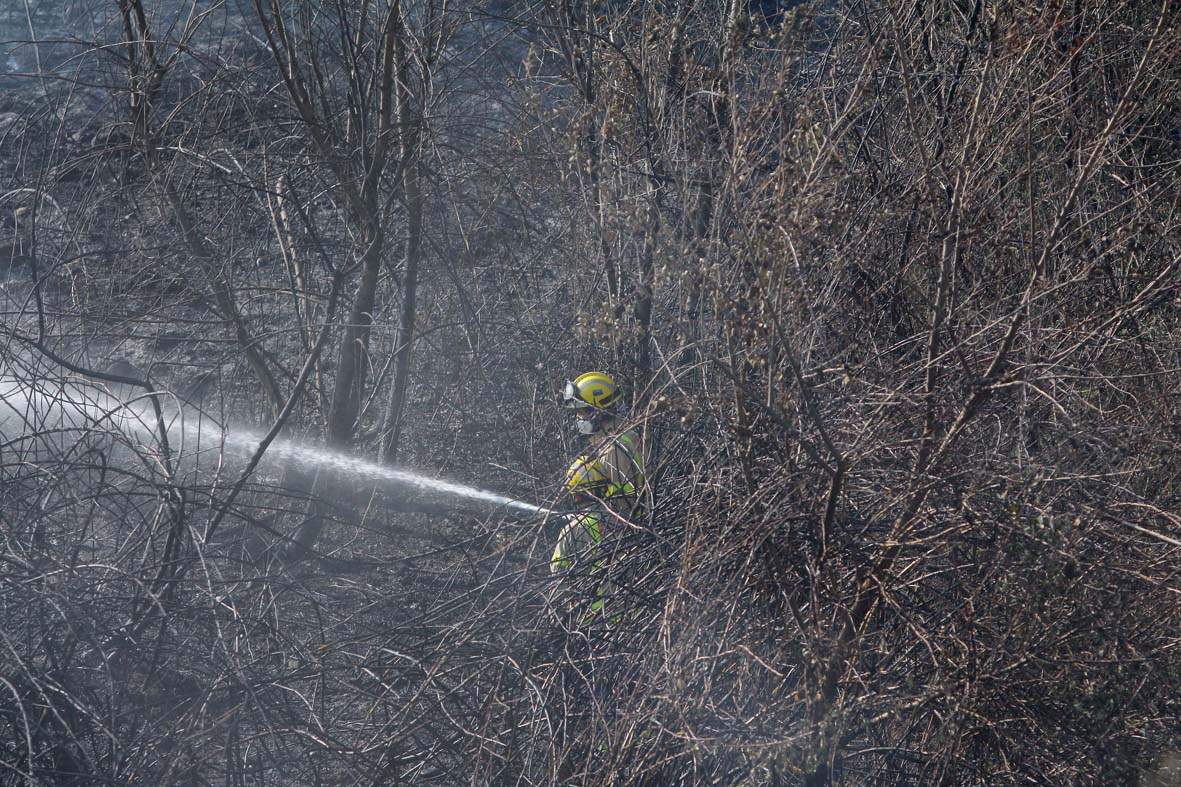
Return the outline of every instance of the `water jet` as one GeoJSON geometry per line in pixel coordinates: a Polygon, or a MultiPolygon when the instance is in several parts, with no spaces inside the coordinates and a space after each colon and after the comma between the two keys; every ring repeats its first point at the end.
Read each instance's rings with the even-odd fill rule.
{"type": "MultiPolygon", "coordinates": [[[[4,442],[35,438],[40,433],[52,431],[58,435],[72,429],[85,431],[111,429],[128,436],[155,439],[157,429],[154,415],[142,396],[125,400],[106,389],[85,381],[27,380],[12,376],[0,376],[0,437],[4,442]]],[[[546,515],[554,512],[549,509],[486,490],[400,468],[389,467],[342,453],[287,439],[276,439],[267,447],[264,462],[274,465],[298,464],[397,489],[466,500],[519,515],[546,515]]],[[[211,444],[224,456],[246,461],[258,450],[263,436],[255,431],[217,424],[207,416],[196,414],[179,405],[171,405],[166,412],[168,439],[174,443],[179,462],[208,450],[211,444]]]]}

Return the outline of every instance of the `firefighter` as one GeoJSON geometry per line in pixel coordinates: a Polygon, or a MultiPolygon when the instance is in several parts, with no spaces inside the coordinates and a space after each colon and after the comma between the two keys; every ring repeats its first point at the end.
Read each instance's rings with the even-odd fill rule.
{"type": "Polygon", "coordinates": [[[610,376],[600,371],[589,371],[567,383],[564,394],[564,405],[574,413],[576,431],[589,439],[592,448],[587,454],[607,481],[602,490],[602,500],[611,513],[633,522],[645,508],[645,494],[643,450],[639,434],[634,430],[624,428],[622,421],[622,392],[610,376]]]}
{"type": "MultiPolygon", "coordinates": [[[[619,529],[635,519],[643,510],[644,484],[642,449],[638,433],[621,428],[619,388],[609,376],[601,372],[587,372],[567,384],[563,403],[576,414],[576,430],[590,440],[591,450],[575,459],[566,472],[565,485],[573,500],[576,512],[570,515],[558,538],[551,559],[550,570],[556,574],[584,573],[585,577],[599,574],[604,558],[600,553],[589,564],[585,559],[587,554],[596,550],[608,532],[619,529]]],[[[596,577],[592,610],[598,612],[608,594],[606,583],[596,577]]]]}

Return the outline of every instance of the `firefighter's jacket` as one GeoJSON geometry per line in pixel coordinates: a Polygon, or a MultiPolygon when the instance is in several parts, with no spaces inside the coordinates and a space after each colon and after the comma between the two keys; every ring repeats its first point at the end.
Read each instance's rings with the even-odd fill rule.
{"type": "MultiPolygon", "coordinates": [[[[592,551],[602,542],[607,530],[620,525],[619,518],[631,521],[641,513],[645,506],[646,492],[642,446],[636,432],[629,430],[609,438],[599,445],[592,458],[599,472],[607,479],[596,505],[571,515],[560,533],[551,558],[551,572],[557,573],[571,570],[579,562],[580,555],[592,551]]],[[[599,568],[602,562],[601,557],[588,567],[592,571],[599,568]]]]}

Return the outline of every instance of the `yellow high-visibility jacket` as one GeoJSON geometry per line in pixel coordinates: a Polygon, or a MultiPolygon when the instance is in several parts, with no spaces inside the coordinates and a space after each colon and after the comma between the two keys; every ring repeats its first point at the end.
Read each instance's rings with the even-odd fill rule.
{"type": "MultiPolygon", "coordinates": [[[[615,515],[630,519],[638,514],[646,505],[643,451],[638,434],[630,430],[603,440],[588,462],[593,463],[592,474],[600,474],[607,479],[600,498],[601,506],[610,510],[610,514],[591,508],[569,515],[566,524],[561,531],[551,557],[550,567],[552,574],[565,573],[576,567],[586,554],[595,551],[603,540],[606,528],[611,528],[611,520],[615,515]]],[[[609,592],[605,584],[600,584],[596,592],[597,598],[591,605],[592,610],[598,611],[609,592]]],[[[600,555],[588,568],[592,573],[600,569],[604,558],[600,555]]]]}

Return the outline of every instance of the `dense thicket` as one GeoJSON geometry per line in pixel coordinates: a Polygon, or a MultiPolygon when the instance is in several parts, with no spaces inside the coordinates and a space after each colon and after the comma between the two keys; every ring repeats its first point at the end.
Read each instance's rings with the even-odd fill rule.
{"type": "Polygon", "coordinates": [[[0,398],[0,784],[470,784],[664,785],[1175,784],[1181,747],[1178,402],[1181,361],[1181,35],[1174,6],[1163,2],[745,2],[460,4],[431,0],[178,4],[125,1],[2,10],[6,72],[0,75],[0,275],[4,275],[0,398]],[[567,377],[595,366],[619,377],[647,443],[654,504],[638,523],[615,523],[598,576],[556,591],[546,565],[558,518],[517,520],[306,465],[246,464],[206,429],[166,425],[182,399],[188,416],[450,477],[540,503],[561,502],[561,472],[578,448],[556,400],[567,377]],[[570,594],[610,577],[611,615],[569,615],[570,594]],[[108,409],[62,420],[60,401],[86,390],[108,409]],[[101,391],[138,403],[136,426],[101,391]]]}

